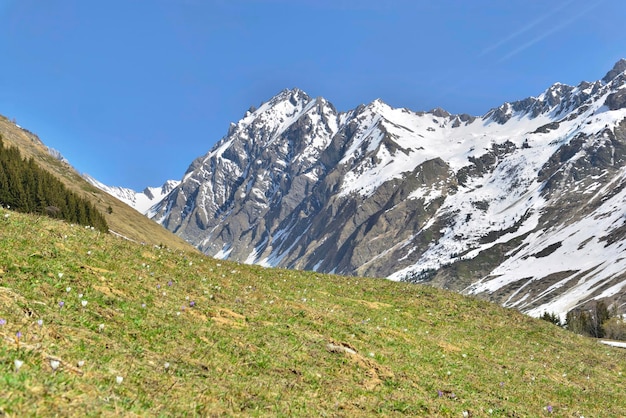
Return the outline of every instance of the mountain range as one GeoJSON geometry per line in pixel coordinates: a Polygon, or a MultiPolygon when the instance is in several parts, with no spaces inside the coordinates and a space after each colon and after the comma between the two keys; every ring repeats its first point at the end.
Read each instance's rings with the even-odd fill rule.
{"type": "Polygon", "coordinates": [[[114,186],[108,186],[89,175],[83,172],[82,177],[94,186],[117,198],[128,205],[134,208],[139,212],[143,214],[147,213],[151,207],[163,200],[181,181],[169,180],[159,187],[147,187],[139,192],[129,188],[114,186]]]}
{"type": "Polygon", "coordinates": [[[455,115],[439,108],[424,112],[393,108],[379,100],[342,113],[324,98],[312,98],[299,89],[284,90],[257,108],[251,108],[208,153],[192,162],[180,183],[170,183],[151,201],[127,197],[143,213],[212,257],[259,265],[426,283],[481,297],[536,316],[548,311],[560,314],[602,298],[620,308],[626,301],[626,60],[621,60],[601,80],[570,86],[557,82],[538,96],[500,105],[481,116],[455,115]]]}

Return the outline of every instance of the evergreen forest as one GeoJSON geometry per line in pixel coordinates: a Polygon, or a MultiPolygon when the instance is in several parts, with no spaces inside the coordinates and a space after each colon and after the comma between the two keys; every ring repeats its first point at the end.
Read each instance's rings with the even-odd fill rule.
{"type": "Polygon", "coordinates": [[[62,219],[68,222],[92,227],[103,232],[108,232],[108,225],[103,215],[88,201],[80,197],[68,189],[56,177],[39,167],[32,158],[23,159],[17,148],[5,147],[0,135],[0,205],[5,206],[17,211],[50,216],[50,217],[62,219]]]}

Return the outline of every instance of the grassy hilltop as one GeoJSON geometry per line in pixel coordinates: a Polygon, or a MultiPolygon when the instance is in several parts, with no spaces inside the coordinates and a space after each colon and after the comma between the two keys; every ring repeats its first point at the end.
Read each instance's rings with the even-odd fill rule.
{"type": "Polygon", "coordinates": [[[0,208],[0,416],[372,416],[544,416],[589,417],[626,415],[626,353],[508,309],[433,288],[378,280],[269,269],[212,260],[197,253],[137,244],[109,235],[43,217],[19,214],[0,208]]]}
{"type": "Polygon", "coordinates": [[[195,251],[194,247],[182,239],[114,197],[88,183],[72,166],[51,156],[47,148],[36,135],[27,130],[20,128],[0,114],[0,135],[6,147],[16,147],[24,159],[33,158],[38,166],[54,176],[70,190],[89,202],[103,214],[110,229],[116,233],[138,242],[160,245],[165,245],[171,248],[187,251],[195,251]]]}

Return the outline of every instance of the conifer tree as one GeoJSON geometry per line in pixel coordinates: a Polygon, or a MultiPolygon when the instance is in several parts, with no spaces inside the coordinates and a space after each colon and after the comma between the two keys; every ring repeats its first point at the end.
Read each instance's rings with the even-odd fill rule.
{"type": "Polygon", "coordinates": [[[107,232],[108,228],[105,218],[89,201],[80,197],[68,189],[53,175],[39,167],[33,158],[24,161],[16,148],[6,148],[0,135],[0,204],[9,205],[12,209],[23,212],[59,217],[69,222],[92,226],[100,231],[107,232]]]}

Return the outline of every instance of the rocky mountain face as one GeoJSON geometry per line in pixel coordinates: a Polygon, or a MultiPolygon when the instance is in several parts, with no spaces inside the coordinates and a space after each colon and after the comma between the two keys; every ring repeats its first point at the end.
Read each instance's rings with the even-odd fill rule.
{"type": "Polygon", "coordinates": [[[497,107],[482,116],[453,115],[439,108],[425,113],[393,108],[378,100],[347,112],[339,112],[323,98],[312,98],[299,90],[285,90],[257,109],[251,108],[208,153],[192,163],[180,184],[147,214],[210,256],[264,265],[422,282],[477,295],[534,315],[549,312],[563,313],[592,299],[608,299],[617,306],[626,301],[626,67],[623,59],[600,81],[570,86],[556,83],[540,95],[497,107]]]}
{"type": "Polygon", "coordinates": [[[139,192],[129,188],[114,186],[109,186],[104,184],[86,173],[81,176],[88,182],[94,186],[127,204],[142,214],[146,214],[151,207],[161,202],[180,182],[175,180],[169,180],[159,187],[147,187],[143,190],[139,192]]]}

